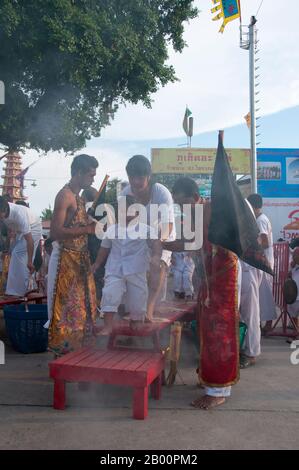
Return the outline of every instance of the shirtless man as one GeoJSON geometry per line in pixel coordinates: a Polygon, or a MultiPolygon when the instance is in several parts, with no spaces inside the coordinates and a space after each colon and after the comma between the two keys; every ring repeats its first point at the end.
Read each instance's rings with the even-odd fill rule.
{"type": "Polygon", "coordinates": [[[75,157],[71,166],[71,181],[61,189],[56,197],[53,216],[51,223],[50,236],[53,241],[53,249],[49,264],[48,285],[48,309],[49,323],[45,326],[49,326],[49,347],[55,354],[60,355],[80,347],[91,339],[96,313],[96,300],[94,280],[90,270],[90,265],[88,249],[88,235],[95,233],[95,223],[89,221],[85,208],[85,202],[79,195],[80,191],[91,186],[94,180],[98,163],[95,157],[83,154],[75,157]]]}

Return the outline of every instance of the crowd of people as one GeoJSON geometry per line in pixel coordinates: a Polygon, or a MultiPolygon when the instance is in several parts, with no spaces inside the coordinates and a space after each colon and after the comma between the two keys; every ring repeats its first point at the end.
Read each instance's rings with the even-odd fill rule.
{"type": "MultiPolygon", "coordinates": [[[[49,348],[57,356],[87,345],[96,344],[95,330],[104,337],[111,333],[114,320],[122,305],[128,314],[131,328],[140,328],[145,321],[153,321],[156,305],[170,295],[168,273],[172,274],[171,296],[179,301],[187,302],[197,297],[200,346],[199,378],[205,393],[193,402],[193,406],[206,409],[219,405],[231,394],[231,386],[238,381],[239,369],[254,365],[261,352],[261,335],[269,332],[277,315],[273,292],[273,276],[239,260],[234,253],[209,242],[207,231],[210,216],[209,203],[200,197],[197,184],[190,177],[178,177],[171,192],[163,185],[153,181],[150,162],[143,155],[135,155],[128,162],[126,167],[129,183],[122,191],[118,200],[118,210],[111,223],[107,223],[107,217],[98,221],[86,211],[90,204],[99,196],[93,185],[98,165],[97,158],[82,154],[74,158],[71,167],[71,179],[59,192],[56,197],[49,238],[43,242],[43,259],[38,272],[47,289],[48,314],[49,319],[45,326],[49,331],[49,348]],[[191,229],[195,227],[195,207],[199,204],[203,205],[203,246],[191,251],[186,249],[185,240],[176,238],[176,224],[184,224],[183,207],[187,204],[191,207],[191,229]],[[248,326],[243,348],[239,356],[236,325],[240,320],[248,326]],[[153,209],[155,205],[166,208],[166,218],[153,209]],[[183,210],[179,215],[175,214],[174,203],[183,210]],[[141,205],[144,209],[143,220],[137,209],[141,205]],[[95,328],[101,321],[104,316],[102,328],[95,328]],[[214,358],[221,358],[222,364],[214,358]]],[[[8,252],[10,257],[5,294],[13,296],[24,296],[30,288],[36,254],[42,238],[41,222],[26,205],[14,204],[2,196],[0,200],[1,242],[4,274],[4,257],[8,252]]],[[[263,211],[263,200],[259,194],[252,194],[246,199],[254,214],[259,231],[259,241],[270,266],[274,266],[272,224],[263,211]]],[[[290,275],[296,283],[299,292],[299,247],[293,250],[290,275]]],[[[296,301],[288,308],[298,328],[299,294],[296,301]]]]}

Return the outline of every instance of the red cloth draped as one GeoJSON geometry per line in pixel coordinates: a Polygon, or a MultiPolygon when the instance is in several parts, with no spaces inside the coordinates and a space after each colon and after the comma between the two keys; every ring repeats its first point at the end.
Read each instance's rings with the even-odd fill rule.
{"type": "Polygon", "coordinates": [[[207,229],[209,217],[209,206],[206,205],[204,211],[204,239],[203,252],[206,275],[205,281],[201,287],[198,302],[199,312],[200,360],[199,376],[202,383],[214,387],[223,387],[236,383],[239,378],[239,321],[237,280],[238,282],[238,257],[230,251],[210,243],[207,238],[207,229]]]}

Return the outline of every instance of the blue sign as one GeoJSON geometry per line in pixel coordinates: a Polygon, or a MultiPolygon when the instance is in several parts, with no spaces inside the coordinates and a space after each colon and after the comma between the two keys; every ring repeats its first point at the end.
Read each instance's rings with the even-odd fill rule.
{"type": "Polygon", "coordinates": [[[257,169],[258,191],[263,197],[274,198],[299,198],[299,149],[257,149],[257,169]]]}

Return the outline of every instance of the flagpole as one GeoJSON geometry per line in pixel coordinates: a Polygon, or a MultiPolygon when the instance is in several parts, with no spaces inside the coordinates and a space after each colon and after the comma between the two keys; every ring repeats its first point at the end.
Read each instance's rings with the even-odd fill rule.
{"type": "MultiPolygon", "coordinates": [[[[187,138],[187,142],[186,147],[189,147],[189,143],[188,132],[189,119],[189,115],[187,118],[187,135],[186,133],[187,138]]],[[[188,107],[188,104],[186,104],[186,109],[190,109],[188,107]]]]}
{"type": "Polygon", "coordinates": [[[257,163],[256,140],[256,120],[255,97],[255,78],[255,56],[256,34],[256,19],[253,15],[251,18],[251,22],[249,26],[249,73],[250,95],[250,113],[251,119],[250,130],[251,152],[251,190],[253,193],[257,193],[257,163]]]}

